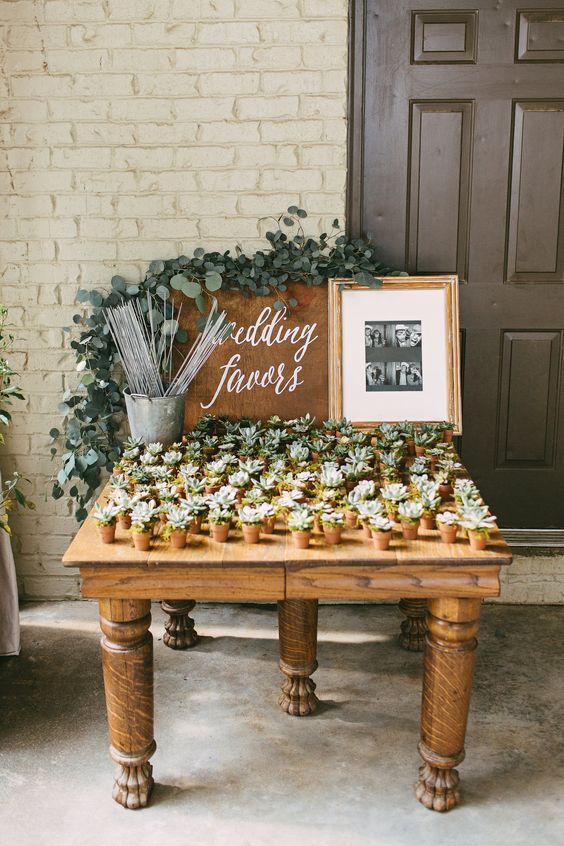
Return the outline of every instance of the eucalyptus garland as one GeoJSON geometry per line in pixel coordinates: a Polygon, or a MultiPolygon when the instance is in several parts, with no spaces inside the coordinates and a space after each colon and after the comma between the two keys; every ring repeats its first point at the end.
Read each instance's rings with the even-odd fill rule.
{"type": "MultiPolygon", "coordinates": [[[[175,292],[183,293],[194,312],[196,328],[201,328],[212,302],[221,291],[239,291],[244,298],[275,295],[274,309],[297,307],[297,298],[288,295],[288,282],[299,282],[309,286],[323,285],[328,278],[352,278],[375,289],[382,284],[378,276],[403,274],[386,267],[377,258],[375,245],[367,240],[350,238],[342,232],[337,218],[333,221],[332,232],[313,237],[306,235],[303,226],[307,211],[291,205],[284,214],[273,218],[273,229],[266,232],[267,248],[248,255],[237,246],[234,252],[207,252],[199,246],[191,256],[182,255],[175,259],[152,261],[142,283],[129,283],[118,274],[112,278],[109,292],[80,289],[76,299],[90,309],[72,317],[79,336],[71,334],[70,345],[76,355],[78,382],[75,388],[65,391],[58,409],[63,419],[62,427],[50,429],[52,458],[60,458],[61,466],[53,481],[52,496],[57,499],[67,495],[76,503],[76,519],[81,522],[87,515],[87,506],[97,492],[106,471],[110,471],[122,453],[124,409],[119,359],[102,310],[133,298],[138,299],[143,312],[164,335],[173,336],[175,343],[184,344],[189,334],[179,326],[172,297],[175,292]],[[147,291],[152,294],[152,314],[148,314],[147,291]]],[[[73,326],[64,330],[72,334],[73,326]]]]}

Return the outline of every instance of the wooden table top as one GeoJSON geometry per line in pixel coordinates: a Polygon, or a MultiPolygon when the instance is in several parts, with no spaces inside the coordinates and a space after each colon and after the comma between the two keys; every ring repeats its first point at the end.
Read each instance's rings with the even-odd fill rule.
{"type": "MultiPolygon", "coordinates": [[[[134,550],[129,532],[118,527],[114,544],[102,544],[94,520],[87,518],[62,559],[65,567],[79,567],[83,581],[82,594],[90,596],[128,595],[131,599],[143,596],[176,598],[221,599],[343,598],[348,599],[445,595],[445,591],[453,590],[455,596],[497,595],[499,591],[499,567],[511,563],[512,556],[499,530],[492,531],[488,548],[483,551],[473,551],[466,539],[460,539],[451,545],[442,543],[438,530],[422,530],[416,541],[405,541],[398,530],[394,533],[389,551],[380,551],[357,529],[344,529],[342,542],[334,546],[326,545],[323,535],[313,534],[309,549],[299,550],[279,520],[274,535],[262,535],[258,544],[245,544],[240,530],[231,530],[227,543],[214,542],[207,534],[189,535],[186,549],[176,550],[156,536],[148,553],[134,550]]],[[[107,498],[108,487],[99,498],[101,502],[107,498]]]]}

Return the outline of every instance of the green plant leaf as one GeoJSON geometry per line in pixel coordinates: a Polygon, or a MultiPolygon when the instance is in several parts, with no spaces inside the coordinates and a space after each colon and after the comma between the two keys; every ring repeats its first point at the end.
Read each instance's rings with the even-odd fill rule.
{"type": "Polygon", "coordinates": [[[221,288],[222,284],[222,278],[220,274],[212,271],[208,271],[205,278],[205,285],[208,291],[213,292],[217,291],[221,288]]]}
{"type": "Polygon", "coordinates": [[[184,283],[182,287],[182,292],[187,296],[191,298],[195,298],[201,294],[202,292],[201,286],[197,283],[193,281],[189,280],[184,280],[184,283]]]}
{"type": "Polygon", "coordinates": [[[175,274],[170,280],[170,286],[175,290],[182,290],[184,285],[187,281],[186,277],[182,274],[175,274]]]}

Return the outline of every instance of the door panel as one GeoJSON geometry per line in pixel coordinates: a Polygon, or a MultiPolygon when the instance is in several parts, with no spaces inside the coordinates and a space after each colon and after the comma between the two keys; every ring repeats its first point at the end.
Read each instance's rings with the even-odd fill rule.
{"type": "Polygon", "coordinates": [[[380,246],[383,261],[416,274],[457,272],[461,280],[461,322],[465,338],[462,456],[505,527],[563,527],[564,473],[564,432],[561,383],[564,312],[564,222],[563,158],[564,142],[564,1],[531,2],[524,12],[517,1],[437,2],[431,12],[423,0],[357,0],[353,9],[349,222],[352,231],[371,235],[380,246]]]}

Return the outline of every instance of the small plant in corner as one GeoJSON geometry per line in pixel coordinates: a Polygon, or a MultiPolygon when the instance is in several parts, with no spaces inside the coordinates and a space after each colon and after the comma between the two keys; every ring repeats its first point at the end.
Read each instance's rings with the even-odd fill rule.
{"type": "Polygon", "coordinates": [[[322,511],[320,515],[320,519],[324,534],[326,543],[330,545],[335,545],[341,542],[342,531],[345,521],[344,514],[340,511],[332,509],[322,511]]]}
{"type": "Polygon", "coordinates": [[[442,543],[455,543],[458,527],[458,516],[453,512],[448,510],[437,514],[436,521],[440,532],[442,543]]]}
{"type": "Polygon", "coordinates": [[[171,548],[178,549],[183,549],[186,545],[188,529],[192,522],[193,518],[192,514],[186,506],[181,504],[176,506],[172,505],[167,508],[167,523],[163,531],[163,538],[170,540],[171,548]]]}
{"type": "Polygon", "coordinates": [[[222,543],[227,541],[231,524],[234,517],[234,513],[231,507],[221,506],[214,506],[209,509],[208,520],[210,529],[210,533],[214,541],[222,543]]]}
{"type": "Polygon", "coordinates": [[[460,508],[458,512],[459,522],[462,528],[467,530],[471,548],[475,550],[483,550],[487,546],[490,530],[495,527],[496,517],[490,514],[487,506],[477,506],[464,507],[460,508]]]}

